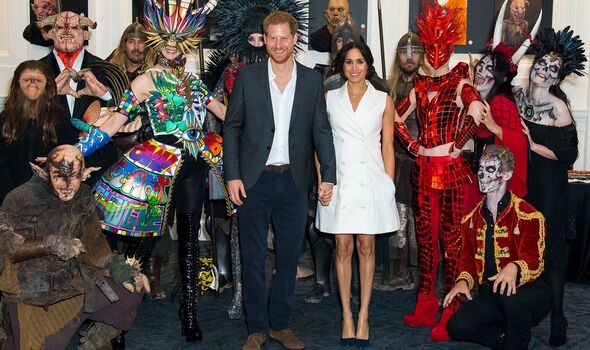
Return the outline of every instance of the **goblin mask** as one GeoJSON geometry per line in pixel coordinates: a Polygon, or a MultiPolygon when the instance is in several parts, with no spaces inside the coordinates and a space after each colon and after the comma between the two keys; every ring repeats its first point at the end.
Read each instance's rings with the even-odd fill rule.
{"type": "Polygon", "coordinates": [[[53,39],[56,50],[66,53],[70,53],[75,52],[81,49],[84,43],[84,40],[88,39],[88,31],[83,28],[80,23],[80,16],[70,11],[66,11],[59,14],[56,19],[55,23],[50,33],[50,37],[53,39]]]}

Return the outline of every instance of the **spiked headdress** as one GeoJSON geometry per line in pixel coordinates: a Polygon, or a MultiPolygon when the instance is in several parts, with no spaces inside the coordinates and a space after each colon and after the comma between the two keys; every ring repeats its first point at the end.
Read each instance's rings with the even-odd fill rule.
{"type": "Polygon", "coordinates": [[[165,45],[178,46],[180,50],[184,55],[192,49],[195,49],[204,32],[204,28],[206,17],[216,6],[218,0],[209,0],[206,4],[197,9],[197,0],[145,0],[144,5],[144,24],[146,28],[146,33],[148,37],[147,45],[158,51],[165,45]]]}
{"type": "Polygon", "coordinates": [[[437,2],[433,4],[423,0],[422,6],[423,10],[417,22],[419,33],[419,38],[425,48],[425,55],[428,62],[433,68],[438,69],[449,61],[451,55],[454,50],[454,44],[460,37],[462,28],[459,22],[459,17],[460,9],[454,8],[443,9],[441,5],[437,2]]]}
{"type": "Polygon", "coordinates": [[[541,31],[536,37],[533,45],[533,49],[535,56],[535,60],[549,53],[553,53],[560,57],[562,61],[562,66],[559,77],[563,78],[573,73],[579,76],[585,74],[584,70],[587,59],[584,53],[585,51],[583,42],[578,35],[575,35],[568,25],[566,28],[557,32],[552,28],[547,28],[541,31]]]}
{"type": "MultiPolygon", "coordinates": [[[[287,12],[293,16],[298,23],[298,30],[299,38],[303,38],[307,27],[307,3],[300,0],[222,0],[216,10],[216,20],[217,29],[222,40],[224,49],[229,53],[236,53],[242,59],[249,63],[259,61],[267,57],[267,55],[265,47],[254,47],[248,43],[248,38],[250,34],[256,33],[263,34],[263,22],[266,16],[275,11],[282,11],[287,12]]],[[[301,50],[301,39],[295,48],[297,51],[301,50]]]]}

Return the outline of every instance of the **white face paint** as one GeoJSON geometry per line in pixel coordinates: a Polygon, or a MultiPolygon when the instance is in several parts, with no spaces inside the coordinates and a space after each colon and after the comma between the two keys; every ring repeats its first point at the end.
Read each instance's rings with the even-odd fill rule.
{"type": "Polygon", "coordinates": [[[478,62],[475,69],[475,73],[474,86],[478,92],[489,92],[494,84],[493,69],[494,71],[494,63],[491,56],[488,55],[478,62]]]}
{"type": "Polygon", "coordinates": [[[478,172],[478,177],[479,191],[485,194],[492,192],[498,189],[504,181],[504,173],[502,167],[501,161],[499,157],[493,156],[495,157],[482,157],[480,160],[478,172]]]}
{"type": "Polygon", "coordinates": [[[561,68],[562,64],[561,58],[553,54],[546,54],[537,61],[532,67],[530,75],[530,79],[532,83],[538,86],[547,88],[555,84],[559,81],[559,72],[561,68]]]}

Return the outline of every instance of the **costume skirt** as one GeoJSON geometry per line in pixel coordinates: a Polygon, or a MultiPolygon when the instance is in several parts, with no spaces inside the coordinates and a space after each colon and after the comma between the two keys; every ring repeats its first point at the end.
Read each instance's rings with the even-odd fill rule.
{"type": "Polygon", "coordinates": [[[104,218],[100,221],[103,229],[119,235],[138,237],[146,237],[159,236],[164,223],[168,204],[172,194],[174,176],[178,169],[181,156],[181,149],[151,139],[135,146],[121,157],[118,161],[105,172],[93,189],[98,209],[102,211],[104,218]]]}

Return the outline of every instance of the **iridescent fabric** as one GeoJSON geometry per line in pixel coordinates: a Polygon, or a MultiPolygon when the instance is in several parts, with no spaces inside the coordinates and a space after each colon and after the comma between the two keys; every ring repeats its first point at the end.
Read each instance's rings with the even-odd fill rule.
{"type": "Polygon", "coordinates": [[[205,85],[194,75],[186,74],[182,80],[167,71],[153,71],[151,73],[155,89],[145,101],[151,126],[156,136],[173,135],[178,139],[177,146],[166,145],[155,140],[148,140],[134,147],[107,171],[96,185],[94,189],[98,207],[104,214],[103,229],[121,235],[140,237],[147,237],[160,235],[167,216],[167,207],[174,188],[174,176],[178,170],[182,154],[203,158],[211,168],[225,195],[229,215],[236,211],[229,200],[228,193],[223,184],[222,139],[218,134],[203,131],[202,127],[206,112],[206,104],[210,102],[212,97],[205,85]]]}

